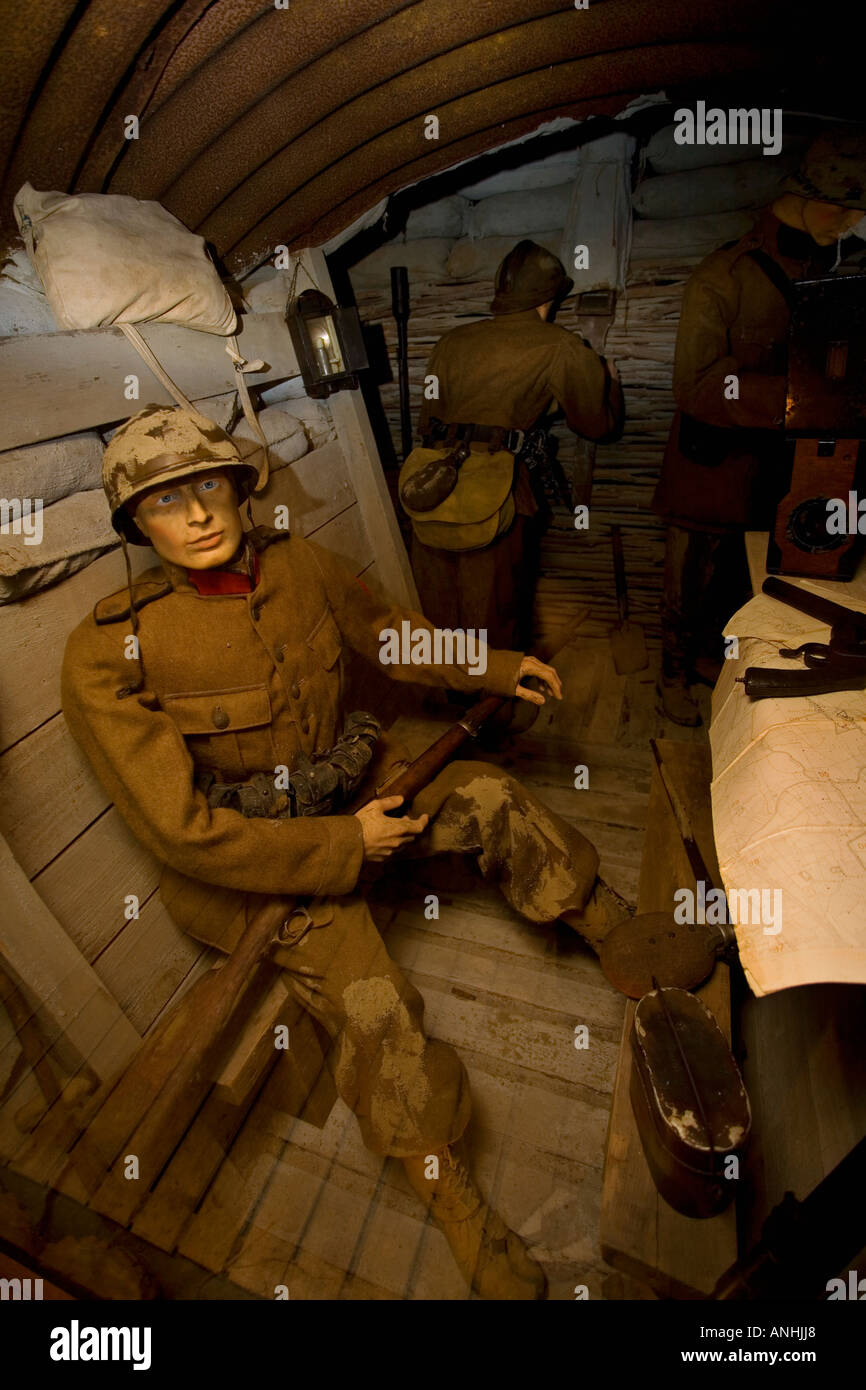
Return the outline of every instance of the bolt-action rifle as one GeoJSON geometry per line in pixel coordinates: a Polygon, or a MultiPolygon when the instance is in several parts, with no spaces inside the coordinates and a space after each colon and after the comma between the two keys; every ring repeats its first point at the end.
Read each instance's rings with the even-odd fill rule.
{"type": "MultiPolygon", "coordinates": [[[[107,1184],[114,1219],[131,1219],[178,1144],[236,1041],[229,1026],[248,990],[261,988],[258,969],[281,942],[280,930],[294,911],[304,911],[297,898],[270,898],[255,912],[227,961],[197,981],[159,1027],[144,1042],[126,1070],[68,1116],[60,1115],[54,1139],[71,1152],[65,1172],[88,1197],[107,1184]],[[124,1180],[125,1155],[137,1155],[142,1182],[124,1180]]],[[[489,696],[479,701],[404,770],[370,797],[402,795],[405,803],[390,814],[399,815],[457,752],[510,697],[489,696]]]]}

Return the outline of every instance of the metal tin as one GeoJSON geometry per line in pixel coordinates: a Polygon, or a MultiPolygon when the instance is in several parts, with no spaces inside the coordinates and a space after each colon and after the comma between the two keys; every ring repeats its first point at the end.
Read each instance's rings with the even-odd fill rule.
{"type": "Polygon", "coordinates": [[[690,1217],[711,1217],[724,1210],[733,1197],[751,1127],[751,1111],[745,1087],[730,1048],[714,1017],[699,998],[682,989],[664,988],[644,995],[637,1005],[630,1037],[633,1065],[629,1093],[646,1159],[658,1191],[674,1209],[690,1217]]]}

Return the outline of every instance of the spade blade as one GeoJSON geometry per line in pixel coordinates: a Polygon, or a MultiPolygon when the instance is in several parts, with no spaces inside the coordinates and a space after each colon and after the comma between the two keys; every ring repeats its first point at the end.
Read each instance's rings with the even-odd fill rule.
{"type": "Polygon", "coordinates": [[[626,620],[611,632],[610,643],[615,669],[618,674],[630,674],[646,668],[648,664],[648,656],[643,628],[638,624],[630,620],[626,620]]]}
{"type": "Polygon", "coordinates": [[[677,923],[670,912],[638,914],[620,923],[607,935],[600,948],[599,957],[605,975],[615,987],[636,1000],[657,987],[694,988],[709,976],[725,944],[722,934],[711,926],[677,923]]]}

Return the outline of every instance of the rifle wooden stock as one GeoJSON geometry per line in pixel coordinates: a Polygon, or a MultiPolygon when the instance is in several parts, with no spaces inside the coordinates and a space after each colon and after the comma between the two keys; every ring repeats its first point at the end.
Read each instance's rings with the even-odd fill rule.
{"type": "Polygon", "coordinates": [[[65,1191],[80,1187],[88,1197],[105,1181],[112,1182],[119,1200],[111,1202],[114,1219],[128,1218],[142,1200],[188,1126],[192,1114],[212,1084],[212,1067],[224,1042],[224,1031],[257,965],[266,957],[276,932],[291,909],[291,900],[276,899],[266,902],[253,917],[227,963],[198,980],[158,1029],[145,1041],[128,1068],[116,1082],[74,1149],[62,1178],[65,1191]],[[125,1179],[121,1170],[126,1154],[135,1154],[139,1161],[140,1182],[125,1179]]]}

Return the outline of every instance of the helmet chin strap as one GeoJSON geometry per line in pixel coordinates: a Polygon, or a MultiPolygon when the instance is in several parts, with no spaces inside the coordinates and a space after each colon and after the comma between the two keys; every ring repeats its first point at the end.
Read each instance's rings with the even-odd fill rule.
{"type": "Polygon", "coordinates": [[[120,688],[116,693],[118,700],[135,694],[143,689],[145,682],[140,643],[138,639],[139,619],[134,604],[133,582],[131,564],[126,537],[121,533],[121,545],[125,563],[130,612],[130,619],[133,635],[136,641],[136,654],[135,659],[138,665],[139,677],[136,683],[120,688]]]}
{"type": "Polygon", "coordinates": [[[127,587],[130,605],[130,617],[133,634],[137,636],[139,623],[137,613],[134,606],[133,581],[129,552],[126,537],[121,533],[121,545],[125,564],[127,587]]]}

